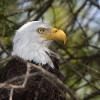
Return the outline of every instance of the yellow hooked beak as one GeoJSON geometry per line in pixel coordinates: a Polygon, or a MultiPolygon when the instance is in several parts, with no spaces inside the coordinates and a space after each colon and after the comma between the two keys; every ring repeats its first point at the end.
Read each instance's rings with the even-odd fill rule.
{"type": "Polygon", "coordinates": [[[61,30],[56,28],[52,28],[50,31],[50,33],[44,34],[44,37],[49,40],[59,40],[64,42],[64,44],[66,44],[67,38],[68,38],[65,33],[65,32],[61,30]]]}

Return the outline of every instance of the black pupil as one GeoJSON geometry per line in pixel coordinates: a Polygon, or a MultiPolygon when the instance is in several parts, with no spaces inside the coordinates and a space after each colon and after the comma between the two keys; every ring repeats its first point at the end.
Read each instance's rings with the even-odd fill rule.
{"type": "Polygon", "coordinates": [[[44,29],[40,29],[40,32],[44,32],[44,29]]]}
{"type": "Polygon", "coordinates": [[[44,29],[41,30],[44,32],[44,29]]]}

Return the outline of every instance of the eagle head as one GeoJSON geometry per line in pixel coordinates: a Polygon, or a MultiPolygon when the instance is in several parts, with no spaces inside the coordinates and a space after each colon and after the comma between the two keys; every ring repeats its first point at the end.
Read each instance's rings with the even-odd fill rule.
{"type": "Polygon", "coordinates": [[[49,51],[48,46],[50,46],[51,45],[53,40],[59,40],[64,41],[64,45],[65,44],[67,40],[67,36],[66,35],[62,30],[55,28],[51,27],[48,23],[46,23],[39,21],[31,21],[33,22],[29,22],[25,24],[20,28],[17,30],[15,35],[13,39],[13,48],[12,55],[15,55],[20,57],[24,59],[25,60],[33,61],[39,64],[44,64],[42,65],[49,64],[53,69],[54,67],[53,63],[52,61],[48,54],[50,53],[50,49],[49,51]]]}

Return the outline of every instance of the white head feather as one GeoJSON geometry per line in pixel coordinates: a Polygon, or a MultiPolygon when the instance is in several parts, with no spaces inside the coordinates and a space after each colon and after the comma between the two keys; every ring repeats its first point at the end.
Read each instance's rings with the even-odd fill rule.
{"type": "Polygon", "coordinates": [[[50,57],[48,56],[46,52],[48,52],[49,54],[50,51],[47,47],[50,45],[51,41],[45,41],[45,39],[41,37],[40,36],[37,30],[39,27],[50,28],[52,27],[46,23],[45,23],[38,21],[31,21],[33,22],[29,22],[25,24],[20,28],[17,30],[15,36],[13,40],[13,50],[12,55],[16,55],[24,59],[25,60],[30,60],[30,61],[32,60],[37,63],[42,64],[43,64],[43,65],[48,63],[53,69],[54,67],[54,66],[52,62],[50,57]]]}

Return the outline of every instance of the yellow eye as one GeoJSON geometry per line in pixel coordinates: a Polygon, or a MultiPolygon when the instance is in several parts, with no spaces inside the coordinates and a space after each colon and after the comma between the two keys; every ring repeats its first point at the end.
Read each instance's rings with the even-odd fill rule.
{"type": "Polygon", "coordinates": [[[42,34],[43,33],[45,32],[45,28],[40,28],[39,27],[38,32],[42,34]]]}

